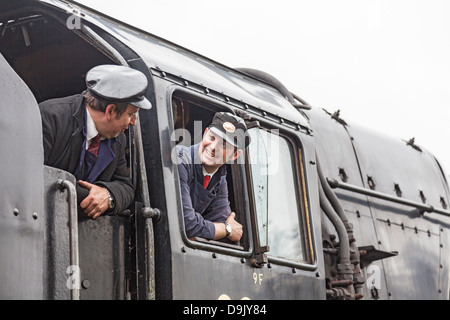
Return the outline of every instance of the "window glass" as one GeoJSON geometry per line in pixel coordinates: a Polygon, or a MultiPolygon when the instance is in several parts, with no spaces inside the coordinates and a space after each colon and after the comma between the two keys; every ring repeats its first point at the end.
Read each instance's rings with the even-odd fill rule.
{"type": "Polygon", "coordinates": [[[270,248],[269,255],[298,260],[305,260],[304,247],[300,231],[300,216],[299,196],[295,166],[294,150],[289,140],[281,136],[274,130],[270,132],[257,128],[249,129],[252,141],[248,148],[256,213],[259,239],[261,247],[267,244],[270,248]]]}

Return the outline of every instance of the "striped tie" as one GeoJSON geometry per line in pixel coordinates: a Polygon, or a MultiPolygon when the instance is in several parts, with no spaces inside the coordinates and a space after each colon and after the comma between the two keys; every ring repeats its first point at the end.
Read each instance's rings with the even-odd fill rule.
{"type": "Polygon", "coordinates": [[[99,146],[100,140],[100,135],[98,134],[93,138],[92,138],[91,142],[87,150],[95,155],[99,154],[98,153],[99,146]]]}

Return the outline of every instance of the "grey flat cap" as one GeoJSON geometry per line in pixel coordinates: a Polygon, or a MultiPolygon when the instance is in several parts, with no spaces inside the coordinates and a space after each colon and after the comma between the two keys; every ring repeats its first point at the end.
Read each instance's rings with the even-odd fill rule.
{"type": "Polygon", "coordinates": [[[93,68],[86,74],[86,81],[87,89],[100,98],[111,101],[123,102],[127,102],[139,108],[146,109],[150,109],[152,106],[150,102],[145,98],[144,93],[147,87],[148,83],[146,76],[140,71],[127,67],[119,65],[101,65],[93,68]]]}

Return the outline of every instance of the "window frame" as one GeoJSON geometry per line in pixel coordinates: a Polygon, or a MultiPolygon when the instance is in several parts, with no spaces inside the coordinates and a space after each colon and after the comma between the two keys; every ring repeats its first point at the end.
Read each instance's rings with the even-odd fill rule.
{"type": "Polygon", "coordinates": [[[250,204],[251,224],[255,249],[256,260],[254,264],[257,267],[261,267],[266,262],[290,267],[309,270],[314,270],[317,266],[312,230],[312,225],[310,207],[308,199],[309,199],[307,191],[304,158],[304,149],[301,141],[297,133],[292,132],[283,127],[263,121],[255,121],[253,125],[248,125],[249,129],[256,127],[260,130],[264,130],[270,133],[274,129],[279,130],[279,136],[285,139],[292,149],[291,159],[295,176],[296,193],[299,201],[298,206],[298,216],[300,237],[303,239],[303,252],[305,256],[305,260],[296,260],[291,258],[275,256],[270,253],[270,243],[266,246],[260,246],[256,209],[253,191],[253,181],[251,175],[250,160],[247,152],[245,162],[248,185],[247,190],[249,194],[250,204]]]}
{"type": "MultiPolygon", "coordinates": [[[[248,190],[245,171],[245,165],[239,165],[234,163],[230,164],[231,172],[227,173],[232,176],[233,190],[234,206],[240,210],[244,210],[239,213],[239,218],[238,222],[243,225],[244,237],[247,232],[246,242],[240,246],[214,240],[199,238],[189,239],[186,234],[183,213],[182,202],[178,204],[179,209],[178,220],[180,227],[180,232],[183,242],[189,247],[206,251],[214,252],[244,258],[251,258],[253,251],[252,233],[250,225],[250,213],[249,202],[242,192],[237,192],[238,189],[248,190]]],[[[176,129],[173,114],[172,102],[175,97],[183,101],[187,101],[196,107],[213,114],[220,111],[235,113],[233,109],[226,105],[221,103],[214,99],[188,90],[182,87],[174,86],[168,93],[169,112],[171,124],[171,135],[175,132],[176,129]]],[[[175,184],[179,192],[181,192],[178,171],[177,171],[175,184]]],[[[176,143],[171,137],[171,147],[175,149],[176,143]]],[[[177,170],[177,164],[174,165],[177,170]]]]}

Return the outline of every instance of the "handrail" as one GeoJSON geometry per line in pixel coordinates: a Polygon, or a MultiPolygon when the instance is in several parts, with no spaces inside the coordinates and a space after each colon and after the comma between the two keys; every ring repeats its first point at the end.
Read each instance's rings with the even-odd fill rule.
{"type": "Polygon", "coordinates": [[[147,280],[148,284],[147,291],[147,300],[156,300],[155,260],[155,255],[153,218],[157,222],[161,216],[161,212],[157,209],[151,207],[148,184],[147,175],[145,166],[143,145],[140,120],[138,115],[136,125],[134,128],[134,138],[136,150],[138,183],[139,183],[141,190],[143,207],[139,214],[145,219],[145,235],[147,250],[146,262],[147,268],[147,280]]]}
{"type": "Polygon", "coordinates": [[[329,185],[333,188],[339,188],[374,197],[409,206],[414,207],[424,212],[435,213],[450,216],[450,211],[433,207],[432,205],[413,201],[389,195],[384,193],[371,190],[353,185],[342,182],[335,179],[326,178],[329,185]]]}
{"type": "Polygon", "coordinates": [[[58,179],[57,184],[60,188],[67,189],[69,200],[69,230],[70,252],[70,265],[75,267],[75,271],[76,273],[74,278],[77,282],[71,289],[71,300],[80,300],[80,285],[79,262],[79,253],[78,230],[78,216],[76,196],[76,189],[73,183],[67,180],[58,179]]]}

